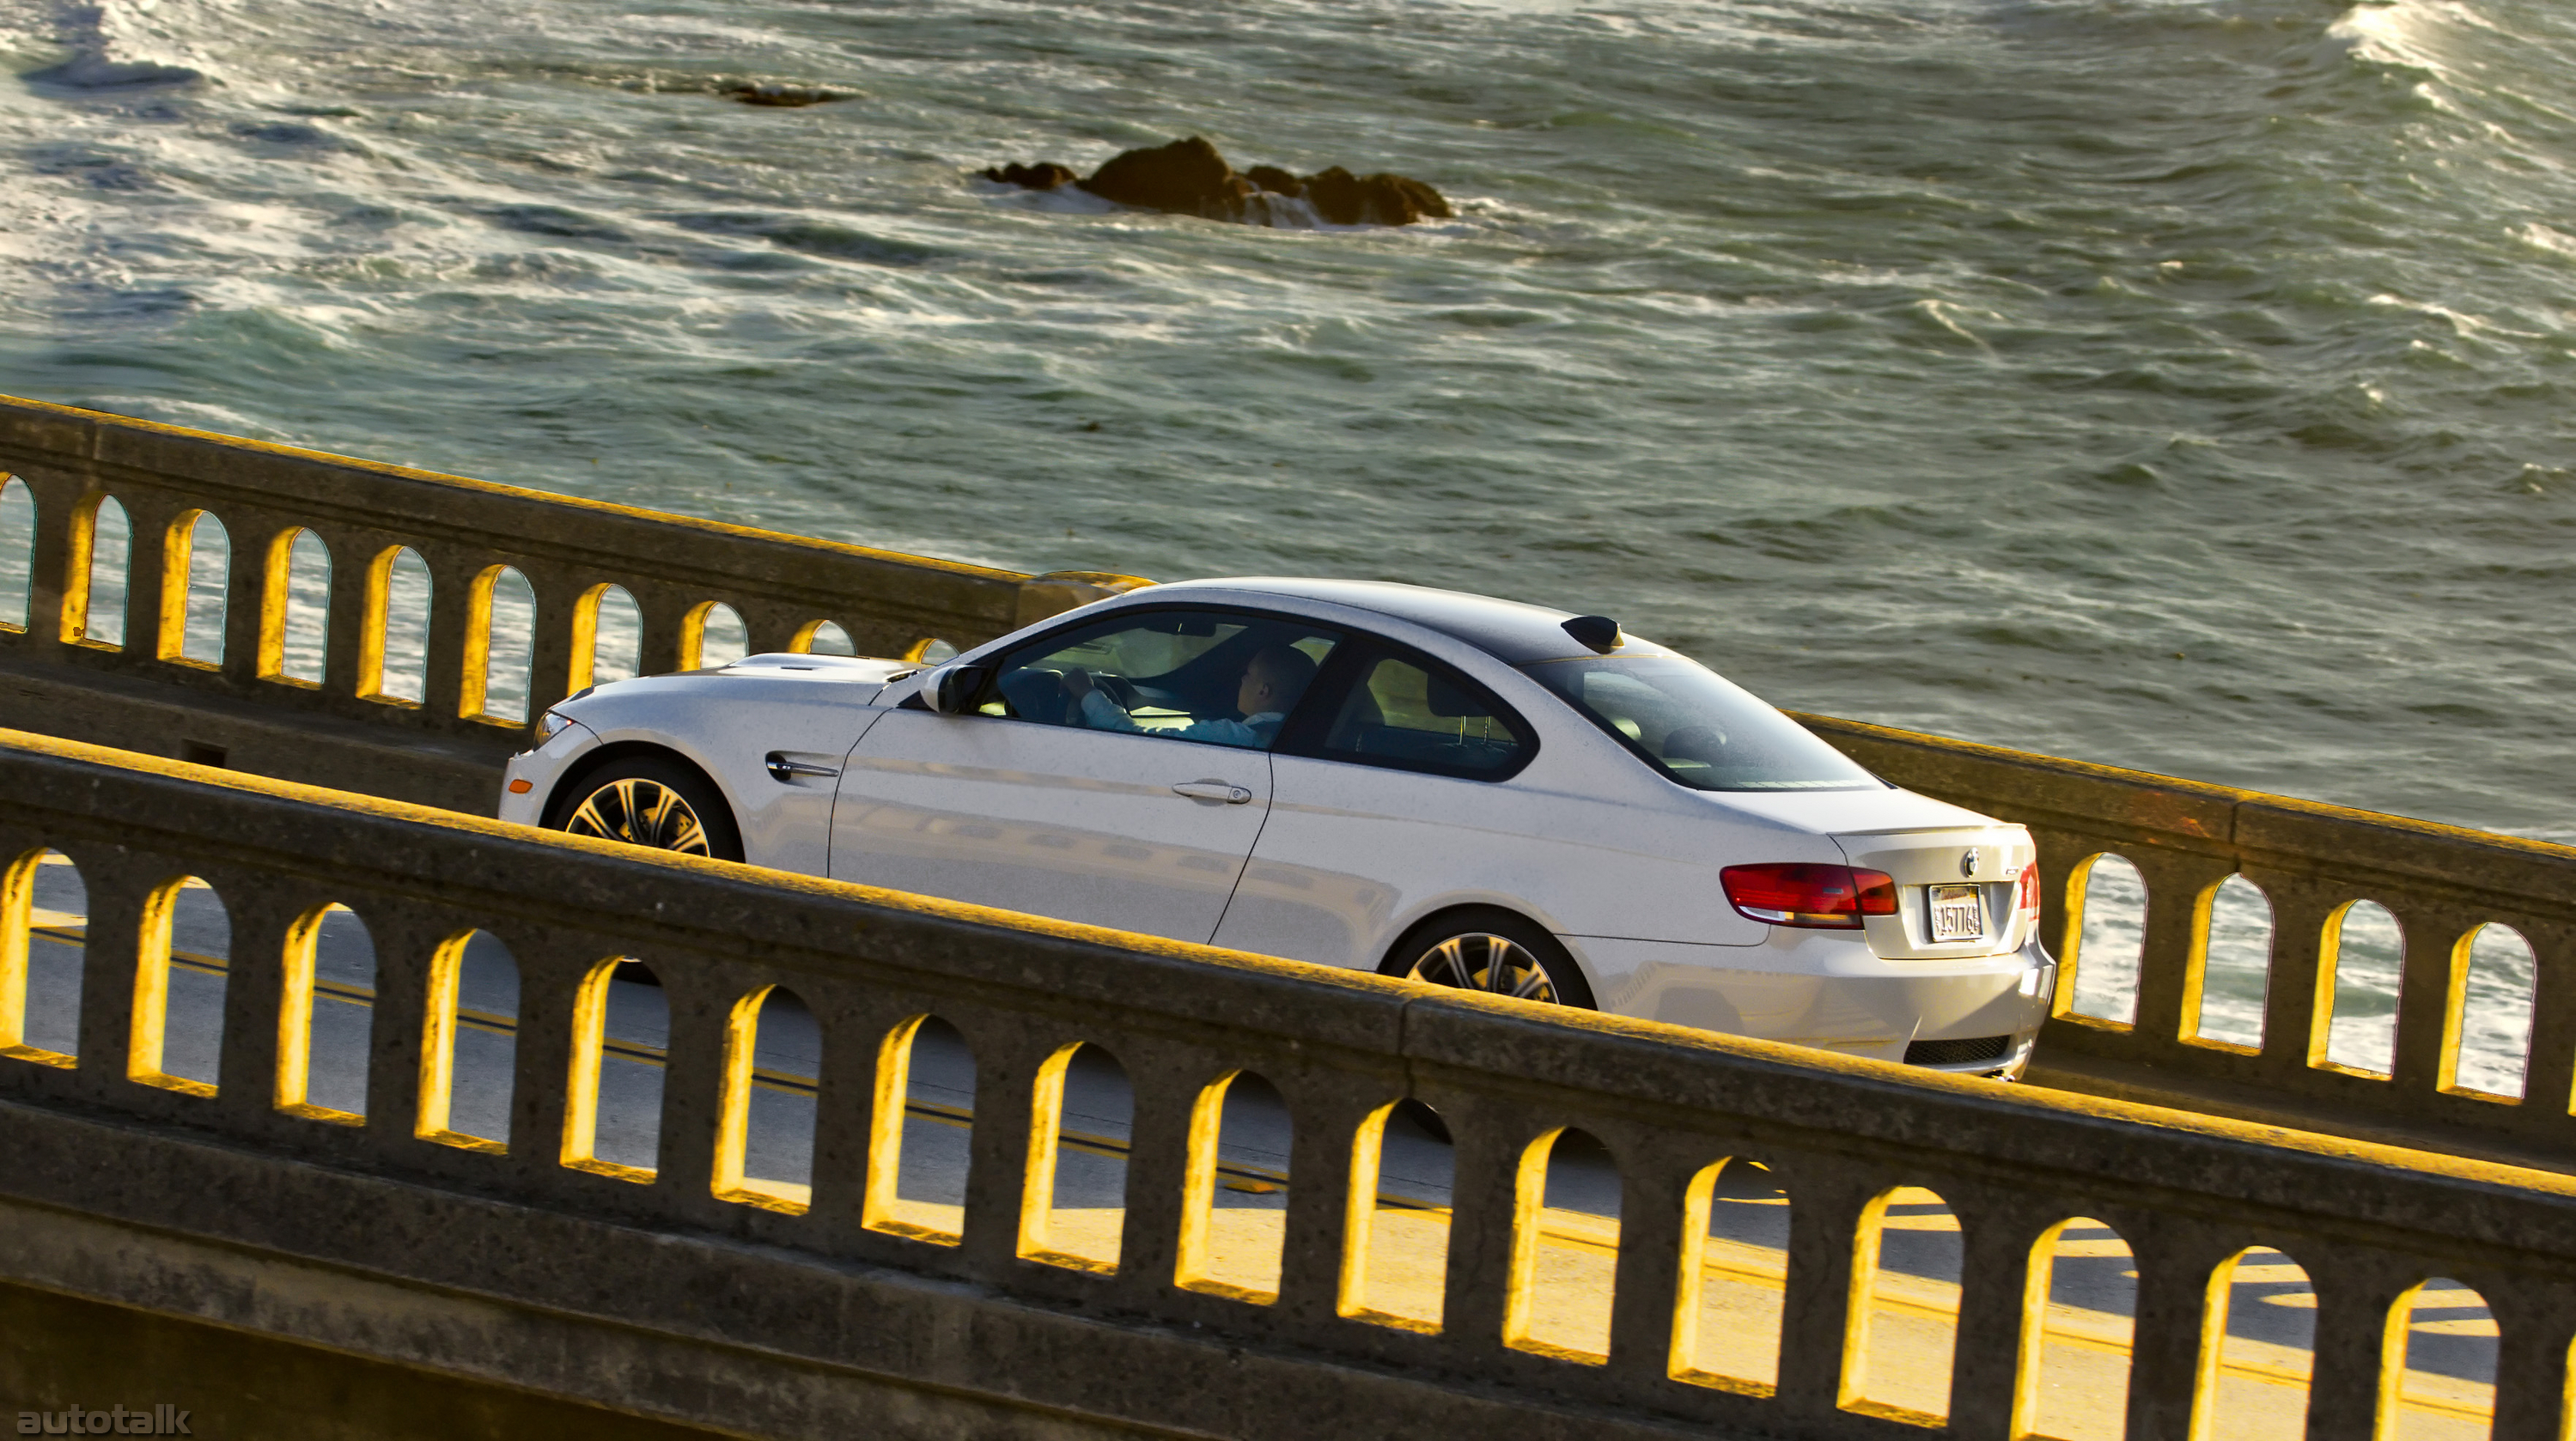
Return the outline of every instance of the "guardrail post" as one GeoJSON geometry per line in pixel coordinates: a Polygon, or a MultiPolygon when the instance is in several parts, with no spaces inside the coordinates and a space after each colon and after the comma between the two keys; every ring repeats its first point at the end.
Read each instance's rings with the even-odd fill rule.
{"type": "Polygon", "coordinates": [[[1021,1212],[1027,1171],[1036,1073],[1058,1038],[1036,1035],[1025,1023],[974,1013],[949,1017],[969,1042],[976,1066],[974,1111],[963,1213],[962,1258],[970,1273],[999,1283],[1017,1267],[1021,1212]]]}
{"type": "Polygon", "coordinates": [[[657,1188],[679,1214],[705,1216],[714,1206],[712,1186],[727,1023],[731,1004],[740,991],[732,969],[709,966],[702,957],[674,958],[654,968],[665,989],[669,1020],[657,1163],[657,1188]]]}
{"type": "Polygon", "coordinates": [[[2423,1275],[2395,1257],[2342,1247],[2302,1246],[2299,1257],[2315,1291],[2316,1307],[2306,1435],[2313,1441],[2346,1441],[2379,1435],[2383,1355],[2391,1308],[2398,1296],[2423,1275]]]}
{"type": "Polygon", "coordinates": [[[2562,921],[2544,921],[2534,917],[2515,917],[2511,919],[2534,949],[2533,1007],[2522,1106],[2545,1110],[2553,1123],[2549,1129],[2565,1136],[2571,1099],[2576,1099],[2576,927],[2562,921]]]}
{"type": "Polygon", "coordinates": [[[1519,1158],[1532,1136],[1521,1107],[1475,1091],[1442,1091],[1424,1097],[1443,1117],[1453,1137],[1452,1219],[1445,1282],[1442,1332],[1444,1349],[1455,1346],[1459,1359],[1473,1365],[1500,1352],[1512,1270],[1519,1158]]]}
{"type": "Polygon", "coordinates": [[[788,651],[804,621],[812,618],[790,603],[752,597],[729,600],[744,623],[746,640],[746,655],[788,651]]]}
{"type": "Polygon", "coordinates": [[[47,470],[19,470],[11,472],[27,485],[37,510],[34,542],[31,549],[26,629],[18,644],[33,647],[38,655],[50,658],[61,649],[65,592],[72,582],[74,518],[86,486],[79,479],[47,470]]]}
{"type": "MultiPolygon", "coordinates": [[[[575,998],[588,969],[615,947],[584,946],[555,937],[521,935],[511,949],[519,972],[510,1117],[513,1168],[543,1185],[558,1186],[566,1173],[562,1166],[572,1057],[575,998]]],[[[660,1142],[666,1148],[671,1140],[670,1103],[676,1087],[676,1067],[665,1071],[664,1108],[660,1142]]],[[[676,1040],[678,1017],[674,1014],[671,1026],[676,1040]]]]}
{"type": "Polygon", "coordinates": [[[2571,1334],[2576,1334],[2576,1305],[2565,1292],[2530,1284],[2531,1278],[2523,1276],[2475,1277],[2499,1325],[2495,1403],[2490,1441],[2565,1441],[2571,1334]]]}
{"type": "MultiPolygon", "coordinates": [[[[850,636],[857,654],[900,658],[922,637],[916,624],[901,619],[846,614],[835,618],[850,636]]],[[[939,637],[949,640],[963,650],[1007,632],[1008,626],[1003,624],[987,633],[939,637]]]]}
{"type": "Polygon", "coordinates": [[[809,1177],[812,1191],[808,1218],[821,1248],[846,1255],[858,1248],[872,1141],[875,1074],[883,1039],[911,1010],[874,992],[813,985],[809,980],[792,987],[814,1015],[822,1043],[809,1177]]]}
{"type": "Polygon", "coordinates": [[[421,1112],[421,1085],[430,975],[435,954],[451,934],[467,929],[440,913],[398,902],[359,911],[375,948],[375,993],[367,1087],[368,1129],[397,1148],[415,1144],[421,1112]]]}
{"type": "Polygon", "coordinates": [[[2162,1214],[2118,1208],[2099,1217],[2119,1230],[2129,1243],[2138,1277],[2133,1314],[2127,1441],[2191,1441],[2190,1429],[2200,1370],[2202,1336],[2212,1273],[2247,1238],[2162,1214]]]}
{"type": "Polygon", "coordinates": [[[2396,1010],[2391,1082],[2396,1111],[2421,1115],[2433,1115],[2448,1035],[2447,1012],[2453,966],[2466,967],[2466,957],[2454,958],[2455,944],[2482,923],[2482,918],[2456,905],[2437,902],[2416,902],[2392,895],[2386,902],[2404,940],[2396,1010]]]}
{"type": "Polygon", "coordinates": [[[129,534],[125,616],[121,650],[138,661],[177,660],[184,642],[190,571],[184,563],[173,576],[170,563],[181,547],[170,533],[171,522],[185,507],[156,492],[130,488],[115,497],[125,510],[129,534]]]}
{"type": "Polygon", "coordinates": [[[2296,1090],[2305,1090],[2312,1046],[2321,1051],[2330,1017],[2322,1004],[2331,1005],[2331,991],[2321,996],[2318,988],[2327,963],[2323,949],[2323,926],[2337,905],[2349,898],[2341,887],[2300,874],[2267,870],[2249,870],[2248,875],[2270,899],[2273,923],[2260,1070],[2263,1074],[2296,1090]]]}
{"type": "Polygon", "coordinates": [[[2223,881],[2235,869],[2229,860],[2138,846],[2130,857],[2147,889],[2134,1037],[2151,1057],[2168,1055],[2179,1047],[2181,1037],[2197,1018],[2185,1015],[2185,999],[2199,943],[2196,900],[2202,891],[2223,881]]]}
{"type": "Polygon", "coordinates": [[[464,719],[463,694],[467,652],[476,623],[473,591],[480,568],[471,554],[449,544],[427,544],[419,550],[431,574],[431,590],[420,714],[439,726],[464,719]]]}
{"type": "Polygon", "coordinates": [[[367,534],[319,525],[315,529],[329,556],[328,605],[325,621],[325,652],[322,691],[333,697],[354,697],[358,694],[361,651],[370,622],[367,603],[369,571],[377,546],[367,534]]]}
{"type": "Polygon", "coordinates": [[[531,639],[531,665],[526,717],[531,726],[546,709],[561,701],[574,688],[568,683],[576,661],[574,638],[576,614],[583,590],[579,578],[552,564],[523,569],[534,597],[534,620],[531,639]]]}
{"type": "Polygon", "coordinates": [[[135,1087],[126,1080],[131,1053],[141,920],[153,878],[145,871],[146,858],[75,845],[61,846],[79,868],[88,895],[80,1008],[78,1072],[87,1095],[104,1100],[130,1100],[135,1087]]]}
{"type": "Polygon", "coordinates": [[[1687,1143],[1648,1127],[1619,1127],[1616,1134],[1601,1137],[1618,1161],[1622,1183],[1608,1372],[1632,1386],[1655,1388],[1670,1378],[1686,1192],[1698,1169],[1687,1143]]]}
{"type": "Polygon", "coordinates": [[[1118,1290],[1142,1304],[1175,1291],[1179,1233],[1182,1222],[1192,1113],[1208,1060],[1196,1051],[1156,1046],[1151,1050],[1138,1046],[1118,1055],[1130,1081],[1132,1106],[1118,1277],[1118,1290]]]}
{"type": "Polygon", "coordinates": [[[641,628],[637,663],[639,675],[668,674],[682,669],[684,633],[691,600],[668,586],[639,582],[628,590],[637,606],[641,628]]]}
{"type": "MultiPolygon", "coordinates": [[[[2076,865],[2099,848],[2087,844],[2085,838],[2038,822],[2027,825],[2032,834],[2042,875],[2040,933],[2044,946],[2062,962],[2068,955],[2068,925],[2071,914],[2068,898],[2067,880],[2076,865]]],[[[2073,976],[2071,972],[2063,976],[2059,983],[2061,995],[2072,996],[2073,976]]]]}
{"type": "Polygon", "coordinates": [[[233,690],[246,692],[257,679],[267,591],[267,556],[276,538],[294,527],[260,510],[238,510],[227,523],[230,549],[224,599],[222,671],[233,690]]]}
{"type": "Polygon", "coordinates": [[[280,1031],[289,1022],[284,1013],[283,956],[287,934],[299,912],[295,897],[261,885],[257,872],[222,870],[205,877],[223,900],[230,928],[217,1104],[222,1114],[246,1129],[267,1127],[275,1110],[280,1031]]]}
{"type": "Polygon", "coordinates": [[[1792,1202],[1779,1360],[1777,1402],[1787,1416],[1811,1423],[1836,1419],[1846,1361],[1857,1228],[1861,1212],[1885,1184],[1851,1165],[1819,1157],[1783,1155],[1772,1167],[1792,1202]]]}
{"type": "Polygon", "coordinates": [[[1286,1319],[1303,1324],[1328,1324],[1337,1317],[1341,1272],[1347,1245],[1348,1200],[1354,1180],[1351,1167],[1355,1133],[1379,1099],[1353,1078],[1318,1069],[1272,1077],[1287,1098],[1292,1122],[1290,1173],[1278,1312],[1286,1319]]]}
{"type": "Polygon", "coordinates": [[[2019,1376],[2032,1243],[2059,1216],[2039,1214],[2017,1198],[1957,1184],[1944,1189],[1962,1230],[1961,1299],[1953,1356],[1949,1429],[1970,1441],[2008,1441],[2019,1376]]]}

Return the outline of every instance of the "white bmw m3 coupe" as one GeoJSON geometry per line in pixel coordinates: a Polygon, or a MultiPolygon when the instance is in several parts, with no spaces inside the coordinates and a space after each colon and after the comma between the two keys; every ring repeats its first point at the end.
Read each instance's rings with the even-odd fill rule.
{"type": "Polygon", "coordinates": [[[801,654],[763,654],[717,669],[604,684],[554,706],[505,778],[501,818],[1085,923],[1969,1073],[2018,1076],[2049,1008],[2057,969],[2039,941],[2035,848],[2026,830],[1888,785],[1759,699],[1692,661],[1596,617],[1406,584],[1234,578],[1149,586],[1049,619],[939,665],[801,654]]]}

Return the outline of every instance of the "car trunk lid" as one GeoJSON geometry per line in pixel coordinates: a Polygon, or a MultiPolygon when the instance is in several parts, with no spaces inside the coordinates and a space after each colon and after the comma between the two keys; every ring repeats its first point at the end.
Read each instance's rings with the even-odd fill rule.
{"type": "Polygon", "coordinates": [[[2035,862],[2035,846],[2023,827],[1997,822],[1839,832],[1834,837],[1853,867],[1886,873],[1897,883],[1897,914],[1864,918],[1864,931],[1874,953],[1889,959],[1942,959],[1993,954],[2022,946],[2035,919],[2017,909],[2017,884],[2024,869],[2035,862]]]}

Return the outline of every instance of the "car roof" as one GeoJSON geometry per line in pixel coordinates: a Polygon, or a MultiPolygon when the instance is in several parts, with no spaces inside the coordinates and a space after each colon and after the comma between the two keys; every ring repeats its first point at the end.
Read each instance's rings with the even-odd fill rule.
{"type": "MultiPolygon", "coordinates": [[[[1270,594],[1329,603],[1376,612],[1444,634],[1483,650],[1509,664],[1587,657],[1595,654],[1562,629],[1575,612],[1474,594],[1392,582],[1270,577],[1238,577],[1179,582],[1153,588],[1162,593],[1205,588],[1270,594]]],[[[1153,592],[1130,592],[1141,599],[1153,592]]]]}

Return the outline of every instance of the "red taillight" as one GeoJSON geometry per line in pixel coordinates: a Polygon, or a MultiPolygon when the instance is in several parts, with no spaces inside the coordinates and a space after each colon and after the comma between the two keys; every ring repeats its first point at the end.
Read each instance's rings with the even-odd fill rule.
{"type": "Polygon", "coordinates": [[[2019,878],[2016,901],[2017,910],[2035,914],[2041,909],[2041,895],[2037,867],[2034,861],[2024,866],[2019,878]]]}
{"type": "Polygon", "coordinates": [[[1897,915],[1896,884],[1887,873],[1853,867],[1852,872],[1858,896],[1858,908],[1861,915],[1897,915]]]}
{"type": "Polygon", "coordinates": [[[1897,890],[1891,876],[1877,871],[1820,863],[1771,863],[1725,867],[1720,878],[1731,905],[1749,918],[1773,924],[1807,928],[1857,929],[1864,915],[1895,915],[1897,890]]]}

